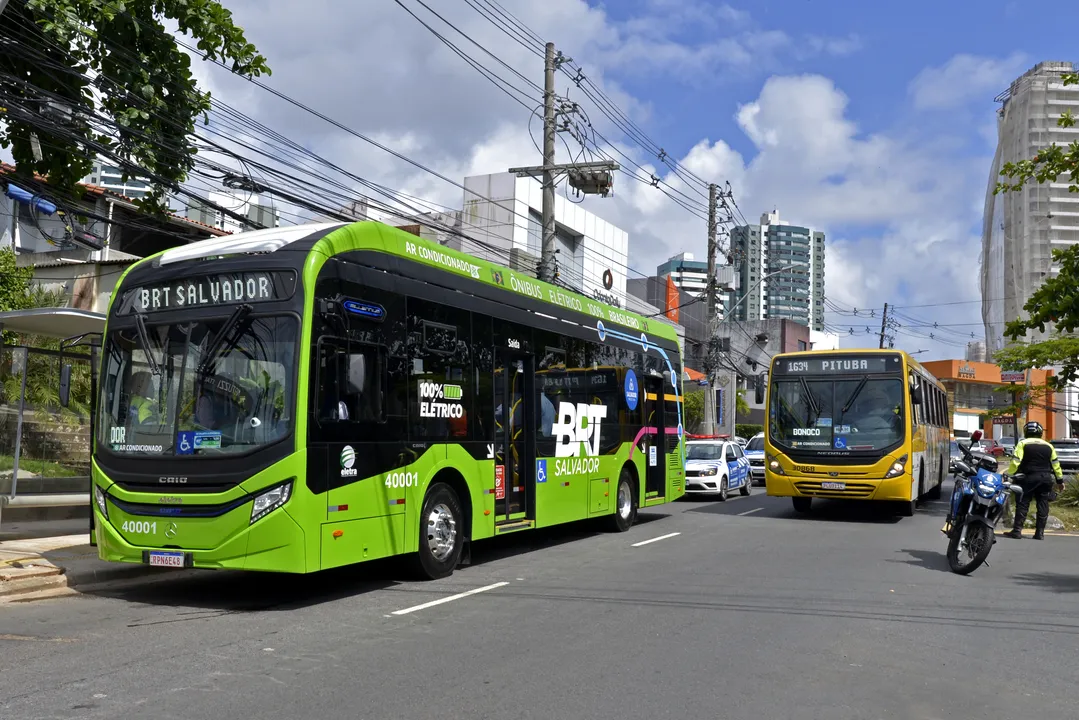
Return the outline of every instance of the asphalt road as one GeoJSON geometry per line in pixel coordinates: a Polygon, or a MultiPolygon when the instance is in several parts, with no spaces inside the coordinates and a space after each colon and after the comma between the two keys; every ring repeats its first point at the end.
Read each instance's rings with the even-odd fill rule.
{"type": "Polygon", "coordinates": [[[309,578],[213,573],[132,588],[0,608],[0,718],[258,718],[262,720],[312,718],[688,718],[836,720],[979,718],[1075,719],[1079,693],[1079,537],[1061,537],[1040,542],[1000,539],[986,566],[967,579],[948,573],[940,527],[944,505],[929,505],[913,518],[898,519],[869,512],[864,505],[826,505],[809,517],[795,516],[788,501],[766,497],[759,488],[753,496],[722,503],[689,499],[648,514],[627,534],[607,534],[584,527],[506,539],[475,548],[474,564],[437,583],[400,582],[392,563],[309,578]]]}

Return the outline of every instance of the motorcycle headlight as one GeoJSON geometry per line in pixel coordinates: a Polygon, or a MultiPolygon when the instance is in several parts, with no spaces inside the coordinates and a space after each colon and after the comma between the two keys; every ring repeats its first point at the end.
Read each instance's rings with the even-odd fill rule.
{"type": "Polygon", "coordinates": [[[990,484],[981,483],[979,482],[977,486],[978,492],[982,497],[989,498],[995,495],[997,491],[996,487],[990,484]]]}
{"type": "Polygon", "coordinates": [[[108,519],[108,514],[106,498],[104,491],[100,487],[95,484],[94,487],[94,493],[95,501],[99,510],[105,519],[108,519]]]}
{"type": "Polygon", "coordinates": [[[888,479],[896,477],[904,473],[906,464],[908,460],[908,455],[904,454],[895,462],[893,464],[885,475],[885,479],[888,479]]]}
{"type": "Polygon", "coordinates": [[[778,475],[784,475],[785,473],[776,456],[769,454],[766,457],[769,470],[778,475]]]}
{"type": "Polygon", "coordinates": [[[291,494],[292,480],[272,488],[262,493],[255,498],[252,509],[250,523],[253,523],[264,516],[287,503],[291,494]]]}

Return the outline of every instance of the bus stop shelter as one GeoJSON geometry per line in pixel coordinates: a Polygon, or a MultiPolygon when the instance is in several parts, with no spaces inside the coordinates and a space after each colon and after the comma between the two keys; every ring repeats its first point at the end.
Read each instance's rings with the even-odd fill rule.
{"type": "Polygon", "coordinates": [[[3,344],[0,348],[0,521],[4,507],[45,507],[88,506],[90,502],[90,449],[94,420],[92,411],[97,388],[96,370],[105,318],[102,313],[66,308],[34,308],[0,313],[0,331],[59,340],[58,348],[38,348],[15,344],[3,344]],[[81,379],[77,401],[71,410],[61,409],[58,398],[63,365],[72,365],[72,375],[81,379]]]}

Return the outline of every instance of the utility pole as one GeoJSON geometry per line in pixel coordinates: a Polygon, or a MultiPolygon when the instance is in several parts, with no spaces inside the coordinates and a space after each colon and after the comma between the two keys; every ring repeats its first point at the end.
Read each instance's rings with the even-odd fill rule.
{"type": "Polygon", "coordinates": [[[555,44],[549,41],[546,45],[545,58],[543,155],[542,204],[542,244],[540,268],[540,279],[549,282],[554,279],[555,257],[555,219],[554,215],[555,191],[553,168],[555,161],[556,120],[555,111],[555,44]]]}
{"type": "Polygon", "coordinates": [[[613,185],[613,172],[619,170],[619,164],[611,161],[555,165],[556,141],[559,114],[568,115],[580,112],[575,104],[563,100],[560,108],[555,89],[555,73],[564,63],[573,61],[556,52],[554,43],[548,42],[545,49],[544,68],[543,165],[530,167],[512,168],[508,171],[520,177],[540,177],[542,185],[541,229],[541,255],[536,277],[547,282],[554,282],[557,278],[557,267],[555,241],[555,196],[556,176],[565,173],[572,188],[585,195],[596,194],[606,197],[613,185]]]}
{"type": "Polygon", "coordinates": [[[716,266],[717,244],[716,240],[717,230],[716,221],[717,185],[712,182],[709,186],[709,202],[707,236],[707,303],[708,337],[705,372],[708,383],[708,391],[705,396],[704,411],[705,434],[712,435],[718,434],[717,420],[718,414],[716,391],[716,373],[717,365],[715,357],[717,339],[715,336],[718,330],[717,313],[717,287],[716,266]]]}
{"type": "Polygon", "coordinates": [[[885,338],[885,334],[887,326],[888,305],[889,304],[885,303],[882,318],[880,337],[879,349],[884,349],[885,338]]]}

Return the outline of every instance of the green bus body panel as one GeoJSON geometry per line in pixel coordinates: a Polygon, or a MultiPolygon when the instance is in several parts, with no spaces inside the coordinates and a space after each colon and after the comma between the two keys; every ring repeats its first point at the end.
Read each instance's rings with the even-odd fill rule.
{"type": "MultiPolygon", "coordinates": [[[[431,444],[413,463],[393,470],[393,475],[413,474],[418,479],[412,487],[391,487],[385,475],[360,480],[316,495],[306,487],[308,413],[297,411],[293,454],[221,493],[187,493],[171,497],[167,486],[156,492],[130,492],[116,485],[93,463],[93,483],[108,492],[108,519],[93,502],[99,557],[108,561],[142,563],[144,550],[181,550],[190,553],[193,567],[222,568],[303,573],[418,551],[423,497],[432,482],[454,476],[465,483],[469,494],[461,500],[471,521],[469,539],[480,540],[500,535],[495,514],[495,460],[476,460],[457,443],[431,444]],[[126,514],[114,501],[166,508],[170,497],[188,505],[223,506],[247,500],[216,518],[126,514]],[[254,494],[292,478],[292,494],[287,504],[250,523],[254,494]]],[[[675,328],[608,306],[516,272],[440,246],[380,223],[365,222],[342,226],[316,242],[302,268],[305,315],[298,347],[311,348],[315,281],[323,265],[334,255],[355,250],[374,250],[396,255],[551,304],[553,315],[563,306],[618,325],[678,343],[675,328]]],[[[535,485],[535,521],[517,525],[510,517],[506,528],[545,527],[615,513],[617,481],[627,463],[636,470],[641,508],[670,502],[684,496],[684,472],[681,461],[668,461],[664,496],[655,499],[643,497],[647,455],[626,441],[612,454],[600,455],[597,473],[557,475],[556,466],[564,458],[548,458],[549,480],[535,485]]],[[[310,383],[302,380],[297,385],[296,408],[309,408],[310,383]]],[[[311,353],[299,352],[298,378],[309,378],[311,353]]],[[[683,436],[669,456],[685,457],[683,436]]],[[[121,293],[122,277],[112,301],[121,293]]]]}

